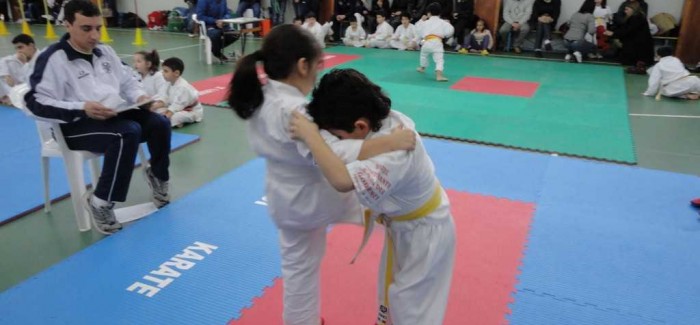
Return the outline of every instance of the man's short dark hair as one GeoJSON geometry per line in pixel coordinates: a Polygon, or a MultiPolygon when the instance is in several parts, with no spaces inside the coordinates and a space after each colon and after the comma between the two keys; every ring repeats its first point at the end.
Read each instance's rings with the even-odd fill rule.
{"type": "Polygon", "coordinates": [[[185,68],[184,66],[184,62],[180,59],[176,57],[171,57],[162,62],[162,66],[170,68],[173,72],[178,71],[179,71],[181,75],[183,73],[185,68]]]}
{"type": "Polygon", "coordinates": [[[96,17],[101,15],[99,8],[89,0],[72,0],[66,4],[64,8],[65,12],[65,20],[72,24],[75,20],[75,14],[80,14],[87,17],[96,17]]]}
{"type": "Polygon", "coordinates": [[[35,43],[34,39],[30,36],[26,34],[19,34],[12,39],[12,44],[16,44],[20,43],[28,45],[31,44],[35,44],[35,43]]]}

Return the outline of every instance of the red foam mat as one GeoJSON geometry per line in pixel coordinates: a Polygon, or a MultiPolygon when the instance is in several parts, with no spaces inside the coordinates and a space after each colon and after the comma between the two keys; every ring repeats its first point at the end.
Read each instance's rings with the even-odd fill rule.
{"type": "Polygon", "coordinates": [[[454,84],[449,88],[455,90],[502,95],[525,97],[533,97],[540,84],[536,82],[519,81],[499,79],[472,77],[465,77],[454,84]]]}
{"type": "MultiPolygon", "coordinates": [[[[533,204],[512,201],[485,196],[452,191],[448,191],[457,228],[457,252],[451,293],[444,324],[451,325],[476,324],[507,324],[506,316],[516,282],[516,278],[534,209],[533,204]]],[[[376,315],[376,284],[378,267],[384,234],[376,230],[358,261],[353,265],[348,264],[361,239],[362,229],[356,226],[342,225],[334,228],[329,235],[326,256],[322,265],[322,313],[327,325],[368,325],[374,323],[376,315]]],[[[262,297],[255,299],[251,308],[243,311],[239,319],[230,321],[229,325],[273,325],[282,324],[282,283],[278,278],[273,286],[266,289],[262,297]]]]}
{"type": "MultiPolygon", "coordinates": [[[[199,101],[204,104],[216,106],[217,105],[226,99],[227,88],[232,76],[232,73],[222,75],[194,82],[192,84],[199,92],[199,101]]],[[[324,54],[324,68],[329,69],[339,65],[358,58],[359,56],[355,55],[335,54],[324,54]]]]}

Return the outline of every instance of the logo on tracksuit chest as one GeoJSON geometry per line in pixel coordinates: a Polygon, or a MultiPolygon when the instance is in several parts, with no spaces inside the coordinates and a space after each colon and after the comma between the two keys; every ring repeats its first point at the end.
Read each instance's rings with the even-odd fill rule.
{"type": "Polygon", "coordinates": [[[89,74],[90,76],[90,73],[84,70],[80,70],[78,73],[78,79],[81,79],[88,76],[89,74]]]}
{"type": "Polygon", "coordinates": [[[111,73],[112,69],[110,62],[102,62],[102,64],[101,65],[105,73],[111,73]]]}

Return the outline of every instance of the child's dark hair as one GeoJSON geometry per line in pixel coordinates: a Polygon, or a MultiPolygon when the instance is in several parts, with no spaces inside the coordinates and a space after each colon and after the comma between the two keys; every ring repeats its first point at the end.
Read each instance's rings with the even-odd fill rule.
{"type": "Polygon", "coordinates": [[[439,16],[441,12],[442,9],[440,4],[437,2],[432,2],[427,8],[427,12],[431,14],[431,16],[439,16]]]}
{"type": "Polygon", "coordinates": [[[383,9],[379,9],[375,11],[375,16],[380,16],[384,18],[386,18],[386,13],[383,9]]]}
{"type": "Polygon", "coordinates": [[[488,29],[487,26],[486,21],[482,19],[478,19],[475,24],[475,27],[474,27],[476,30],[476,24],[477,26],[480,21],[484,27],[483,30],[487,30],[488,29]]]}
{"type": "Polygon", "coordinates": [[[28,45],[31,44],[35,44],[35,42],[33,38],[29,35],[25,34],[19,34],[12,39],[12,44],[16,44],[20,43],[28,45]]]}
{"type": "Polygon", "coordinates": [[[357,17],[355,15],[351,15],[347,18],[348,22],[357,22],[357,17]]]}
{"type": "Polygon", "coordinates": [[[592,14],[595,10],[595,4],[594,0],[585,0],[581,6],[578,12],[583,14],[588,13],[592,14]]]}
{"type": "Polygon", "coordinates": [[[144,51],[139,51],[134,54],[142,55],[143,56],[145,61],[151,63],[151,65],[149,68],[149,72],[152,74],[156,73],[159,69],[160,65],[160,60],[159,55],[156,49],[152,49],[150,52],[144,51]]]}
{"type": "Polygon", "coordinates": [[[162,65],[171,69],[174,72],[179,70],[180,74],[184,73],[185,65],[184,67],[184,62],[180,59],[176,57],[172,57],[163,61],[162,65]]]}
{"type": "Polygon", "coordinates": [[[101,15],[99,8],[89,0],[72,0],[66,4],[64,8],[65,18],[67,22],[72,24],[75,20],[75,14],[80,14],[87,17],[96,17],[101,15]]]}
{"type": "Polygon", "coordinates": [[[251,117],[263,102],[264,98],[261,84],[256,71],[256,63],[261,62],[269,79],[278,80],[286,78],[294,72],[300,59],[305,59],[309,65],[321,58],[322,50],[312,34],[296,25],[280,25],[275,27],[265,36],[261,49],[244,57],[238,62],[234,75],[230,81],[228,93],[228,103],[235,111],[240,118],[247,119],[251,117]]]}
{"type": "Polygon", "coordinates": [[[305,19],[301,16],[297,16],[292,20],[294,21],[298,21],[303,22],[304,20],[305,19]]]}
{"type": "Polygon", "coordinates": [[[410,13],[405,11],[401,13],[401,18],[405,18],[404,17],[409,19],[409,22],[412,18],[412,17],[410,13]]]}
{"type": "Polygon", "coordinates": [[[315,19],[317,18],[316,14],[312,11],[310,11],[306,14],[305,18],[315,18],[315,19]]]}
{"type": "Polygon", "coordinates": [[[378,131],[382,125],[381,121],[387,117],[390,111],[391,101],[382,91],[380,87],[369,80],[365,75],[354,69],[335,69],[323,76],[318,86],[313,92],[313,98],[308,107],[308,112],[321,129],[337,129],[352,132],[355,128],[354,123],[361,118],[366,118],[369,122],[372,131],[378,131]]]}
{"type": "Polygon", "coordinates": [[[662,57],[672,56],[673,54],[673,50],[672,48],[667,46],[662,46],[664,47],[659,47],[656,51],[656,53],[659,57],[664,58],[662,57]]]}

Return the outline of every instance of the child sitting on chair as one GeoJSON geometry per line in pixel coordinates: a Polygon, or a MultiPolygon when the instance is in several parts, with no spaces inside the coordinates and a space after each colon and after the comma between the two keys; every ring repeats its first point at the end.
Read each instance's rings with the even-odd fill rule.
{"type": "Polygon", "coordinates": [[[203,118],[203,108],[199,101],[199,92],[192,86],[181,76],[184,71],[184,64],[181,59],[173,57],[165,60],[162,64],[162,75],[168,84],[164,96],[154,103],[151,108],[167,117],[170,121],[172,127],[180,127],[187,123],[201,122],[203,118]]]}
{"type": "Polygon", "coordinates": [[[319,126],[342,139],[371,139],[389,134],[397,127],[414,128],[414,122],[406,116],[390,108],[391,101],[380,88],[354,69],[332,70],[324,76],[315,90],[307,111],[315,121],[313,123],[296,111],[290,123],[290,129],[295,137],[306,143],[321,171],[333,187],[340,192],[354,191],[362,204],[370,210],[365,215],[365,244],[375,220],[386,227],[386,240],[380,266],[379,303],[377,324],[400,324],[433,325],[443,323],[451,282],[455,251],[455,228],[447,196],[436,177],[433,164],[418,136],[415,151],[396,151],[345,164],[330,148],[319,133],[319,126]]]}
{"type": "Polygon", "coordinates": [[[696,76],[691,75],[680,60],[672,55],[673,51],[671,47],[662,47],[657,50],[657,56],[660,57],[659,62],[647,71],[649,75],[648,86],[647,90],[642,94],[646,96],[655,96],[658,101],[663,96],[680,98],[685,99],[696,100],[700,98],[700,79],[696,76]]]}
{"type": "Polygon", "coordinates": [[[317,21],[315,13],[310,12],[306,15],[306,19],[302,27],[306,29],[312,33],[314,37],[318,42],[321,48],[325,48],[325,40],[326,36],[331,35],[333,32],[331,28],[332,26],[332,22],[328,22],[322,25],[320,25],[317,21]]]}

